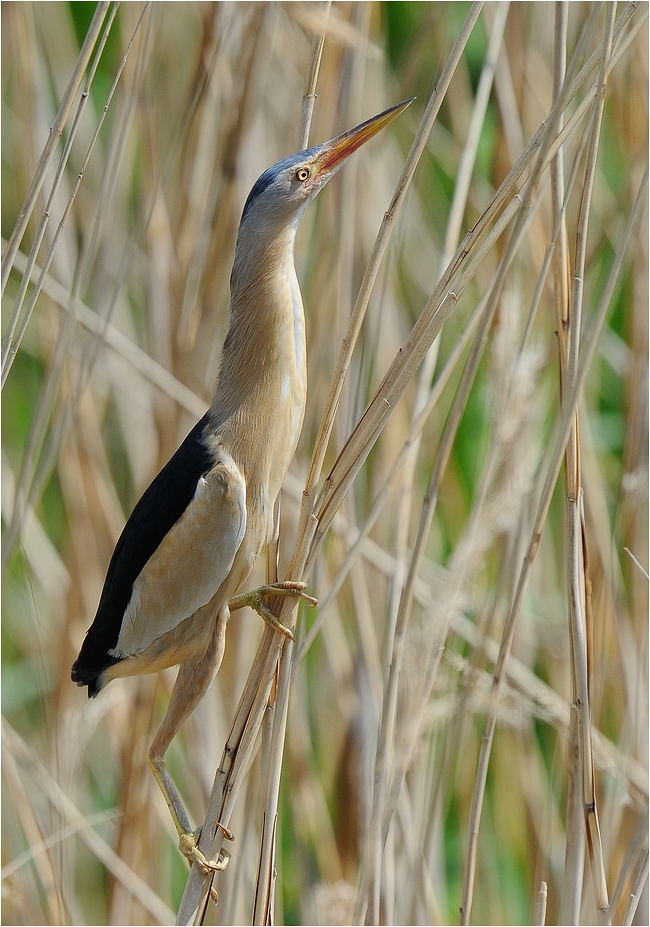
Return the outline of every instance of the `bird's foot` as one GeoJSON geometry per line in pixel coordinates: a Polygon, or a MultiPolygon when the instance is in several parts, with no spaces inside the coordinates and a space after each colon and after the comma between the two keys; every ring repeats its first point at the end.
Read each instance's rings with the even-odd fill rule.
{"type": "Polygon", "coordinates": [[[179,844],[179,849],[192,865],[196,864],[207,874],[225,870],[231,855],[229,852],[221,847],[218,860],[208,860],[205,856],[198,848],[198,844],[201,832],[200,826],[194,831],[190,831],[180,835],[179,844]]]}
{"type": "Polygon", "coordinates": [[[261,586],[254,590],[234,597],[230,599],[228,605],[231,612],[245,606],[253,608],[274,630],[295,642],[295,638],[291,630],[281,623],[277,617],[273,614],[264,600],[268,596],[278,595],[283,596],[293,596],[301,599],[312,607],[318,605],[317,600],[305,592],[307,583],[288,581],[261,586]]]}

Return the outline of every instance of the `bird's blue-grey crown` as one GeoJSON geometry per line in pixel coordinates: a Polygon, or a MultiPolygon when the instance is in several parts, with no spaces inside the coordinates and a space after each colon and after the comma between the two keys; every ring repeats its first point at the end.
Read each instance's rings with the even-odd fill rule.
{"type": "Polygon", "coordinates": [[[264,194],[274,183],[278,183],[285,173],[290,175],[292,171],[298,169],[303,163],[312,161],[322,146],[315,146],[283,159],[268,168],[262,173],[253,186],[248,196],[243,209],[241,219],[243,221],[256,200],[264,194]]]}

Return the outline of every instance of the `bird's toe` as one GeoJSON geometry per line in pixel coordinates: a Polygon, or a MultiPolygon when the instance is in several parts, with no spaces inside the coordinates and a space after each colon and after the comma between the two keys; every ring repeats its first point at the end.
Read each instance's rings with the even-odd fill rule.
{"type": "Polygon", "coordinates": [[[222,871],[227,867],[231,854],[221,847],[218,860],[209,860],[205,856],[198,848],[198,844],[201,832],[201,827],[196,830],[181,835],[179,841],[179,848],[191,865],[196,864],[207,873],[222,871]]]}

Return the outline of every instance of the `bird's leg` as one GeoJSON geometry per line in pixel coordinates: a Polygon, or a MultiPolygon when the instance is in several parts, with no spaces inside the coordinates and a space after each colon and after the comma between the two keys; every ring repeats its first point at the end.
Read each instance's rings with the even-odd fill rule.
{"type": "Polygon", "coordinates": [[[255,610],[274,630],[295,642],[294,636],[291,630],[281,623],[277,617],[272,613],[265,601],[266,596],[294,596],[303,600],[313,607],[318,604],[316,599],[308,595],[305,591],[307,584],[303,582],[296,582],[288,581],[261,586],[249,592],[238,595],[230,599],[228,605],[231,612],[242,607],[248,606],[255,610]]]}
{"type": "MultiPolygon", "coordinates": [[[[225,630],[229,615],[228,605],[224,605],[217,615],[214,631],[207,650],[203,657],[196,663],[187,662],[180,665],[179,670],[165,715],[147,755],[147,761],[167,803],[179,836],[179,848],[191,864],[196,863],[207,872],[220,871],[226,867],[230,854],[222,848],[219,860],[208,860],[197,847],[201,829],[192,830],[188,817],[177,789],[166,768],[165,754],[174,736],[205,694],[220,665],[223,655],[225,640],[225,630]]],[[[229,832],[224,828],[224,834],[232,839],[229,832]]]]}

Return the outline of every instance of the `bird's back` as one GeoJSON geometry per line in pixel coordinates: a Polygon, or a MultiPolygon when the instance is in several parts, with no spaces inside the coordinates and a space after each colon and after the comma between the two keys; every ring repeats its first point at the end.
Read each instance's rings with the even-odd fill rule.
{"type": "Polygon", "coordinates": [[[135,507],[122,532],[112,555],[95,619],[86,636],[78,658],[72,667],[72,679],[80,685],[88,685],[90,697],[97,693],[97,678],[107,667],[119,659],[110,653],[116,648],[124,616],[137,578],[162,541],[182,515],[194,496],[199,479],[215,465],[213,451],[204,440],[208,419],[207,413],[193,428],[174,455],[151,483],[135,507]]]}

